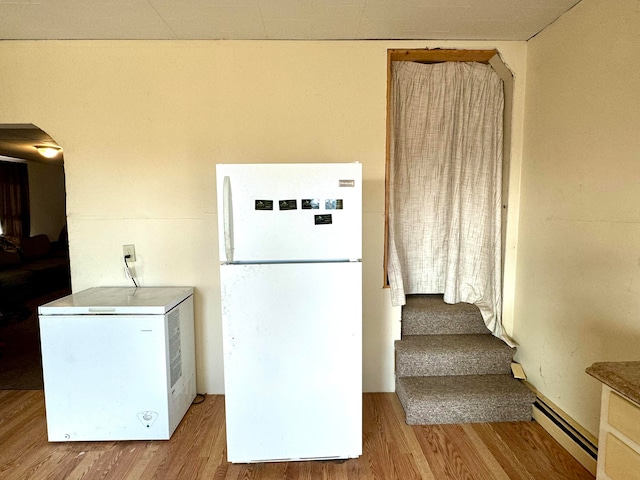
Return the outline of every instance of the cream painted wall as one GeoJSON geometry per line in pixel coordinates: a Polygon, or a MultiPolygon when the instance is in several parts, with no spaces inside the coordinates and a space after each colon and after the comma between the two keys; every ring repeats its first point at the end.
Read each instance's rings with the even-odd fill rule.
{"type": "Polygon", "coordinates": [[[640,328],[640,63],[636,60],[640,43],[640,3],[636,0],[582,0],[573,10],[529,42],[528,55],[525,127],[517,269],[515,323],[516,338],[522,345],[517,354],[532,384],[593,434],[598,434],[600,384],[583,372],[595,361],[639,360],[640,328]]]}
{"type": "MultiPolygon", "coordinates": [[[[122,244],[135,243],[137,258],[136,269],[141,285],[195,285],[198,385],[200,392],[219,393],[223,391],[214,170],[217,162],[330,162],[362,161],[364,169],[364,362],[364,387],[366,391],[392,391],[394,387],[393,340],[398,338],[400,309],[391,306],[383,282],[384,194],[387,48],[497,48],[516,76],[512,157],[511,217],[508,260],[514,266],[518,187],[521,156],[526,50],[525,42],[222,42],[139,41],[135,42],[47,41],[0,42],[0,123],[34,123],[52,135],[65,149],[68,218],[74,291],[101,285],[128,285],[121,262],[122,244]]],[[[505,277],[512,285],[514,273],[512,268],[505,277]]],[[[510,334],[512,318],[506,315],[505,323],[510,334]]]]}
{"type": "Polygon", "coordinates": [[[55,165],[37,162],[28,162],[29,188],[31,223],[31,235],[46,234],[52,242],[58,240],[60,233],[66,222],[65,200],[65,182],[64,167],[60,165],[55,165]]]}

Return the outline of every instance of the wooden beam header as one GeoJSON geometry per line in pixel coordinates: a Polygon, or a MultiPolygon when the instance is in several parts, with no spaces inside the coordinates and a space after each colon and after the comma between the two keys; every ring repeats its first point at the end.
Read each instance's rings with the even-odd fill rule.
{"type": "Polygon", "coordinates": [[[491,58],[498,53],[497,50],[466,50],[444,49],[389,49],[388,54],[390,61],[411,61],[423,63],[456,62],[471,62],[488,63],[491,58]]]}

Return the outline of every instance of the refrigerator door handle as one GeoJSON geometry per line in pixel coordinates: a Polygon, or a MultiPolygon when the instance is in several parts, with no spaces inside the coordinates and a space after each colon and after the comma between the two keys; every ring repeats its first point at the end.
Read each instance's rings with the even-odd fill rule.
{"type": "Polygon", "coordinates": [[[233,263],[233,230],[232,207],[232,197],[230,177],[225,175],[223,183],[223,214],[224,236],[226,261],[229,263],[233,263]]]}

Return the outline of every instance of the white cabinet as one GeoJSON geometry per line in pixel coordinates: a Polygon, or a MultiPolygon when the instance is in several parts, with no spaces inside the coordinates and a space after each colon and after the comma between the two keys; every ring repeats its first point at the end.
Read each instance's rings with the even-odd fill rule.
{"type": "Polygon", "coordinates": [[[603,385],[602,394],[597,476],[597,480],[640,480],[640,405],[619,394],[607,385],[603,385]]]}

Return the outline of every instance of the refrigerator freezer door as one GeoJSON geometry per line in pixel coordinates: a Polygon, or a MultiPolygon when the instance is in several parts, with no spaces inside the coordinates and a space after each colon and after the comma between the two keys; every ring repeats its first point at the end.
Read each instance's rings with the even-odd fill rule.
{"type": "Polygon", "coordinates": [[[217,194],[220,261],[227,262],[322,261],[353,259],[360,259],[362,255],[361,215],[362,211],[362,168],[360,163],[333,163],[323,164],[217,164],[217,194]]]}
{"type": "Polygon", "coordinates": [[[328,458],[348,458],[360,456],[362,448],[362,340],[361,333],[362,305],[361,301],[362,271],[360,262],[293,264],[221,265],[228,461],[237,463],[328,458]]]}

